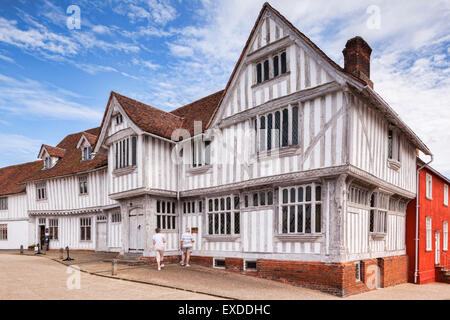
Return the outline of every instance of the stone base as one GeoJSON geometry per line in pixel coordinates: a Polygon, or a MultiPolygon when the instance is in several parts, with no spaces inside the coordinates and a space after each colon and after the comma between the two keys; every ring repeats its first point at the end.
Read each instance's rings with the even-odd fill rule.
{"type": "MultiPolygon", "coordinates": [[[[356,275],[357,267],[355,262],[337,263],[305,262],[260,259],[256,260],[256,270],[249,271],[244,271],[244,259],[238,258],[225,258],[225,268],[226,270],[291,284],[313,289],[339,296],[348,296],[374,290],[379,287],[383,288],[396,285],[407,282],[407,255],[365,260],[361,261],[361,280],[357,282],[356,275]]],[[[208,267],[213,267],[213,257],[194,256],[190,258],[192,263],[208,267]]]]}

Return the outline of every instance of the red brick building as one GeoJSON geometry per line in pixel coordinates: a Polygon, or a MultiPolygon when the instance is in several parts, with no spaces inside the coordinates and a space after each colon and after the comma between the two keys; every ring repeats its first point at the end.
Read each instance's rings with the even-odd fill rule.
{"type": "Polygon", "coordinates": [[[444,281],[449,278],[445,276],[445,270],[449,270],[450,264],[448,229],[448,224],[450,220],[449,195],[450,180],[429,166],[419,160],[418,169],[424,166],[419,172],[419,190],[417,198],[409,203],[407,208],[406,229],[406,240],[407,254],[409,258],[408,277],[409,282],[421,284],[438,281],[444,281]]]}

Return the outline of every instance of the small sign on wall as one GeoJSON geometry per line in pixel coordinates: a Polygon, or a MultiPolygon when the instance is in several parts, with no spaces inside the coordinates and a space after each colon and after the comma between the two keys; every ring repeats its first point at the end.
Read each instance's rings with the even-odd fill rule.
{"type": "Polygon", "coordinates": [[[191,233],[194,234],[198,234],[198,229],[196,226],[195,228],[191,228],[191,233]]]}

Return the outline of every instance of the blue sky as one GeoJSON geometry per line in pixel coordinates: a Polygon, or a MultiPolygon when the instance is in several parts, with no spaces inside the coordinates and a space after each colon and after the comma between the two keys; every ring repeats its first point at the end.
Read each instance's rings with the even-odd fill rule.
{"type": "MultiPolygon", "coordinates": [[[[0,4],[0,153],[0,166],[35,160],[41,143],[56,145],[65,135],[99,126],[111,89],[167,111],[219,90],[223,89],[264,2],[257,0],[166,0],[111,0],[105,1],[71,0],[2,0],[0,4]],[[71,30],[66,26],[67,8],[71,5],[78,5],[81,15],[81,30],[71,30]]],[[[372,78],[375,88],[430,148],[436,156],[434,167],[450,177],[450,57],[450,6],[448,1],[409,1],[305,0],[301,1],[279,0],[270,2],[276,8],[338,63],[343,66],[342,49],[349,38],[361,34],[372,47],[372,78]]]]}

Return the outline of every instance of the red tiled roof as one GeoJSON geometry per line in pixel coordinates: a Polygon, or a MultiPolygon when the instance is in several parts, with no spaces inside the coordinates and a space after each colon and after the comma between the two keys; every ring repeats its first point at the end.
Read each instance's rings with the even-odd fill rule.
{"type": "Polygon", "coordinates": [[[93,160],[86,161],[82,161],[82,154],[81,150],[76,148],[79,141],[84,132],[97,138],[100,132],[100,128],[94,128],[86,131],[68,135],[56,147],[67,150],[64,155],[56,164],[53,168],[40,171],[38,174],[23,180],[28,181],[46,179],[79,173],[81,173],[103,167],[107,165],[107,154],[97,154],[93,160]]]}
{"type": "Polygon", "coordinates": [[[215,93],[190,104],[187,105],[173,111],[171,113],[184,119],[183,124],[183,128],[188,130],[192,137],[194,134],[194,121],[202,121],[202,133],[206,130],[209,122],[215,111],[218,107],[223,95],[224,90],[220,91],[215,93]]]}
{"type": "Polygon", "coordinates": [[[85,131],[85,132],[82,133],[88,141],[91,146],[94,146],[97,140],[97,136],[89,133],[85,131]]]}
{"type": "Polygon", "coordinates": [[[45,148],[50,156],[53,157],[61,158],[64,156],[65,152],[65,150],[61,148],[51,146],[47,145],[43,144],[45,145],[42,145],[42,148],[45,148]]]}
{"type": "Polygon", "coordinates": [[[26,185],[21,183],[23,180],[32,178],[33,177],[40,172],[43,167],[43,161],[39,160],[40,161],[31,162],[7,167],[3,168],[0,168],[0,196],[4,196],[9,195],[25,192],[26,188],[26,185]]]}
{"type": "Polygon", "coordinates": [[[150,106],[133,99],[126,97],[115,92],[112,92],[111,95],[116,97],[117,100],[122,107],[129,118],[141,129],[146,132],[151,133],[164,138],[171,139],[172,132],[176,129],[182,128],[183,119],[175,115],[150,106]]]}

